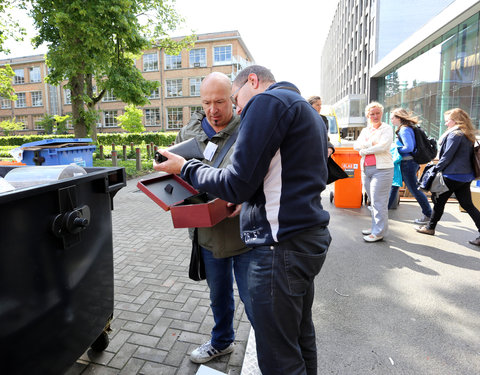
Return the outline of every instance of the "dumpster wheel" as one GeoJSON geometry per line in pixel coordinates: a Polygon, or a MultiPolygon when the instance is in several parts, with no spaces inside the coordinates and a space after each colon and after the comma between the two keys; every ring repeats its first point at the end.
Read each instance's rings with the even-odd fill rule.
{"type": "Polygon", "coordinates": [[[91,346],[92,351],[100,352],[104,350],[108,347],[109,343],[109,337],[107,332],[103,331],[93,343],[91,346]]]}

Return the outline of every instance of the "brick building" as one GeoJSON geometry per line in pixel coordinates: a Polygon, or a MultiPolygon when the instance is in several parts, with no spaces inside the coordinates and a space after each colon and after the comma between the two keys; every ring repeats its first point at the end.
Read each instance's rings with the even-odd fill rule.
{"type": "MultiPolygon", "coordinates": [[[[143,56],[134,62],[147,80],[155,80],[160,82],[159,88],[151,93],[150,103],[141,108],[144,114],[143,121],[147,131],[177,130],[189,121],[191,114],[201,106],[200,97],[200,83],[205,76],[214,71],[224,72],[233,80],[238,72],[255,61],[243,41],[238,31],[226,31],[198,35],[194,47],[189,50],[184,50],[178,55],[169,55],[157,48],[144,51],[143,56]]],[[[13,78],[13,86],[17,95],[17,101],[1,100],[0,109],[0,121],[15,117],[16,121],[25,124],[21,134],[33,134],[43,131],[39,122],[45,114],[56,115],[66,115],[71,113],[70,91],[65,87],[66,82],[59,86],[52,86],[44,81],[48,69],[43,55],[37,55],[0,60],[0,67],[9,64],[16,74],[13,78]]],[[[123,131],[118,125],[117,116],[123,114],[126,104],[116,99],[111,93],[107,93],[95,108],[101,112],[97,127],[97,133],[123,131]]],[[[67,123],[68,132],[73,132],[72,123],[70,119],[67,123]]]]}

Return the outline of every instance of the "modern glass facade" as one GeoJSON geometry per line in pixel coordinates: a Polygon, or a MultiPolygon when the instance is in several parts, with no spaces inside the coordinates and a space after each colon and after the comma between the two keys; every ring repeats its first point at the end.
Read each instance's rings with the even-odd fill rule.
{"type": "Polygon", "coordinates": [[[437,138],[445,131],[443,113],[451,108],[460,107],[469,113],[476,128],[480,129],[480,50],[479,29],[480,13],[477,13],[443,35],[384,75],[378,78],[378,100],[385,105],[385,119],[389,119],[391,110],[397,107],[407,108],[415,113],[422,120],[421,124],[429,134],[437,138]]]}

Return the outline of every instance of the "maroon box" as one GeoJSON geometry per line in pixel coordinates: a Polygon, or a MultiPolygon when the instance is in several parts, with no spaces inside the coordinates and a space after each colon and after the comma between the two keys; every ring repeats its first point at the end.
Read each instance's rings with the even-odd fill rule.
{"type": "Polygon", "coordinates": [[[147,195],[151,199],[166,211],[170,210],[174,228],[210,227],[215,225],[231,214],[234,210],[234,206],[227,207],[227,202],[218,198],[208,196],[208,193],[200,193],[193,187],[176,175],[172,174],[168,174],[146,179],[142,179],[137,183],[137,187],[147,195]],[[202,201],[202,203],[194,203],[198,201],[202,201]]]}

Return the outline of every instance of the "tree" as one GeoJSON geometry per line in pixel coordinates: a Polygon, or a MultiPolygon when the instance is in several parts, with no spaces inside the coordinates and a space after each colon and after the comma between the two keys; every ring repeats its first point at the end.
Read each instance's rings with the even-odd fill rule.
{"type": "Polygon", "coordinates": [[[38,34],[34,39],[34,45],[38,46],[45,42],[48,46],[46,61],[50,71],[46,79],[49,83],[57,85],[66,80],[71,91],[72,115],[75,137],[85,137],[89,131],[95,140],[96,133],[97,112],[93,109],[107,91],[128,104],[142,106],[150,102],[147,98],[158,85],[157,81],[146,81],[134,64],[134,59],[139,57],[144,50],[154,47],[165,48],[168,54],[176,54],[193,43],[194,36],[187,37],[178,43],[167,37],[167,32],[174,30],[182,20],[167,0],[32,0],[31,12],[38,34]],[[96,87],[94,91],[94,79],[96,87]]]}
{"type": "Polygon", "coordinates": [[[12,83],[12,78],[16,75],[8,64],[0,70],[0,97],[11,100],[17,100],[14,89],[12,83]]]}
{"type": "Polygon", "coordinates": [[[16,121],[16,118],[11,119],[5,120],[0,122],[0,128],[3,129],[5,136],[8,136],[12,134],[16,131],[23,129],[24,123],[16,121]]]}
{"type": "Polygon", "coordinates": [[[132,104],[125,107],[125,113],[117,117],[120,127],[128,132],[142,132],[146,130],[142,123],[143,112],[134,105],[132,104]]]}

